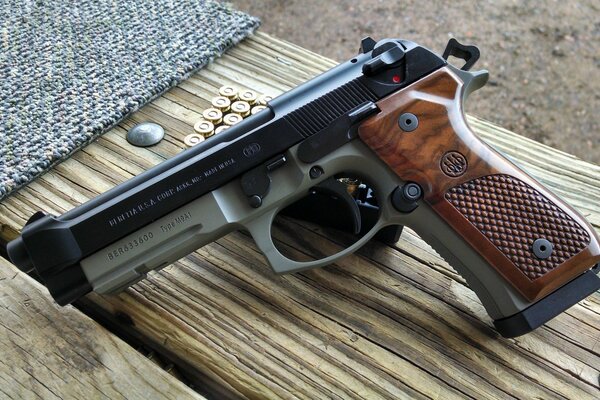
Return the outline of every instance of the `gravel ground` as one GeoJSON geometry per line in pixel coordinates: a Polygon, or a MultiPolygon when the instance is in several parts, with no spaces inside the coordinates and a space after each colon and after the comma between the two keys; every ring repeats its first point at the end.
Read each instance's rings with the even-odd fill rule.
{"type": "Polygon", "coordinates": [[[497,123],[511,130],[596,163],[600,163],[600,53],[600,0],[572,1],[515,1],[503,0],[474,2],[470,0],[442,1],[356,1],[346,0],[334,2],[311,0],[232,0],[233,5],[262,19],[262,31],[290,41],[341,62],[356,53],[361,38],[368,35],[374,38],[397,37],[413,40],[441,54],[449,37],[456,37],[460,42],[478,45],[482,54],[476,67],[490,70],[490,81],[486,87],[473,94],[466,106],[467,111],[497,123]]]}

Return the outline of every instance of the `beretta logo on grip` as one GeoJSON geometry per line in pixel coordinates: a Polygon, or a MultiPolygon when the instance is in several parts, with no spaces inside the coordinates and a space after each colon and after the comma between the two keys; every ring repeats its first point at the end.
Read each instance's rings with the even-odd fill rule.
{"type": "Polygon", "coordinates": [[[257,143],[251,143],[243,149],[243,154],[248,158],[250,158],[260,152],[261,148],[261,146],[257,143]]]}
{"type": "Polygon", "coordinates": [[[441,160],[440,165],[441,170],[449,177],[458,177],[462,175],[466,172],[468,165],[466,157],[458,151],[452,151],[445,153],[441,160]]]}

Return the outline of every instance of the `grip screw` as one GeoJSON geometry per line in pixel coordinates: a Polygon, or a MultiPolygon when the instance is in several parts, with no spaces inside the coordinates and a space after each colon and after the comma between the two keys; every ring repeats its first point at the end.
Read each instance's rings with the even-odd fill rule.
{"type": "Polygon", "coordinates": [[[534,255],[539,259],[546,259],[550,257],[553,251],[553,246],[548,240],[541,238],[535,240],[532,247],[534,255]]]}
{"type": "Polygon", "coordinates": [[[399,118],[398,123],[401,129],[406,132],[412,132],[418,127],[419,123],[418,119],[414,114],[410,113],[402,113],[399,118]]]}

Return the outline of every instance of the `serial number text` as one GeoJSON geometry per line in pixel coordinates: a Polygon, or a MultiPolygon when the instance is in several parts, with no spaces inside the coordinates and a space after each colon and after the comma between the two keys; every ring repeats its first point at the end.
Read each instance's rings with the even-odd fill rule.
{"type": "Polygon", "coordinates": [[[117,258],[122,255],[123,255],[141,245],[146,242],[150,241],[154,236],[153,232],[148,232],[139,236],[123,245],[118,247],[111,251],[107,253],[108,260],[113,260],[117,258]]]}

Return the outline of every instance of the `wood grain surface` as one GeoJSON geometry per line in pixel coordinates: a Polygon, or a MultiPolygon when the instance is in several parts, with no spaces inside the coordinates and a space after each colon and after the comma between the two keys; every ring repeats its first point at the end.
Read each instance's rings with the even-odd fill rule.
{"type": "MultiPolygon", "coordinates": [[[[232,397],[263,399],[367,398],[372,399],[426,398],[445,399],[549,398],[598,399],[600,391],[600,294],[594,294],[535,332],[516,339],[501,339],[479,301],[463,280],[427,245],[407,228],[395,247],[372,242],[357,253],[327,268],[283,276],[274,275],[247,234],[233,233],[205,247],[114,297],[89,296],[89,300],[111,313],[129,316],[134,330],[146,340],[186,360],[189,369],[199,371],[199,384],[226,386],[232,397]]],[[[0,235],[7,240],[15,236],[26,220],[37,209],[58,214],[183,150],[183,141],[219,86],[229,83],[275,96],[334,65],[333,61],[258,32],[206,68],[150,104],[92,144],[0,204],[0,235]],[[126,130],[138,121],[159,121],[168,134],[159,145],[145,149],[131,147],[124,139],[126,130]]],[[[597,230],[600,226],[600,168],[475,118],[467,119],[477,134],[513,159],[584,214],[597,230]]],[[[293,221],[283,221],[274,228],[277,243],[299,258],[305,257],[306,248],[329,253],[339,248],[341,238],[327,239],[325,230],[293,221]]]]}
{"type": "Polygon", "coordinates": [[[56,305],[44,287],[0,258],[0,355],[0,398],[7,399],[164,399],[203,399],[198,394],[159,368],[128,345],[70,306],[62,308],[56,305]]]}

